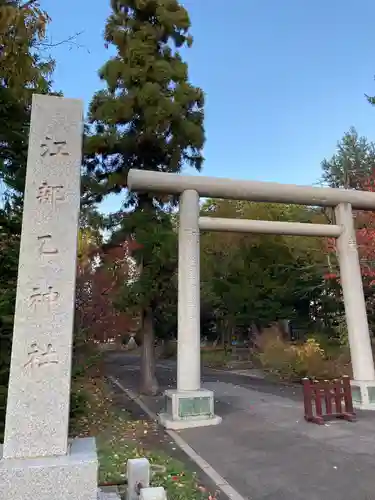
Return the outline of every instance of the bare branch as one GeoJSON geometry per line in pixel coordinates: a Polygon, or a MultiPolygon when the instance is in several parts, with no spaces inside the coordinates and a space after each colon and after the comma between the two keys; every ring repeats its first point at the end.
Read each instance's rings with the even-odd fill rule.
{"type": "MultiPolygon", "coordinates": [[[[48,41],[38,42],[37,46],[40,48],[45,49],[55,48],[59,46],[67,44],[70,45],[70,51],[74,45],[77,49],[85,48],[84,49],[89,53],[90,53],[89,49],[86,47],[80,44],[76,41],[78,37],[82,35],[84,31],[82,31],[74,34],[65,39],[62,40],[54,43],[51,38],[50,41],[48,41]]],[[[30,0],[33,1],[35,0],[30,0]]]]}

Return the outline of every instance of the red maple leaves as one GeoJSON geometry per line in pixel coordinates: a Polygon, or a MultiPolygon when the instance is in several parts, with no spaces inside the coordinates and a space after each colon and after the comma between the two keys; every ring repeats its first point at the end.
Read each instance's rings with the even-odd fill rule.
{"type": "MultiPolygon", "coordinates": [[[[354,211],[355,221],[357,247],[358,251],[362,277],[366,280],[367,285],[371,286],[375,285],[375,280],[371,279],[375,277],[375,212],[365,211],[354,211]]],[[[337,280],[339,283],[339,273],[337,264],[335,261],[337,251],[336,246],[336,240],[332,238],[325,239],[325,248],[329,257],[333,257],[333,259],[329,259],[330,264],[333,260],[336,265],[329,265],[329,271],[323,276],[327,280],[337,280]]],[[[365,191],[370,191],[375,193],[375,173],[369,178],[364,180],[361,189],[365,191]]]]}
{"type": "Polygon", "coordinates": [[[124,241],[114,245],[108,244],[98,249],[93,249],[90,253],[90,258],[84,266],[80,266],[77,273],[76,314],[79,328],[87,331],[90,340],[101,342],[123,338],[134,329],[134,321],[132,317],[116,308],[114,304],[120,288],[128,275],[128,260],[133,250],[140,248],[135,241],[124,241]]]}

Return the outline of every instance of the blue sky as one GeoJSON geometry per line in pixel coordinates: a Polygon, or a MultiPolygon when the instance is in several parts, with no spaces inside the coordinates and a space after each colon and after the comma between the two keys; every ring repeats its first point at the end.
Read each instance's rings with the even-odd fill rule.
{"type": "MultiPolygon", "coordinates": [[[[352,125],[362,134],[375,141],[375,108],[366,102],[364,93],[375,94],[375,2],[371,0],[317,0],[313,2],[300,0],[184,0],[183,4],[190,13],[194,46],[183,54],[189,65],[191,81],[206,92],[206,136],[204,175],[305,184],[316,183],[320,175],[320,162],[334,153],[337,142],[352,125]]],[[[50,35],[55,43],[83,30],[77,41],[80,47],[64,44],[55,48],[52,53],[56,60],[55,88],[63,91],[66,97],[82,98],[87,106],[93,94],[102,85],[96,73],[112,52],[105,49],[102,35],[106,18],[110,11],[109,0],[42,0],[41,4],[52,17],[50,35]]],[[[103,209],[113,211],[120,206],[121,196],[104,201],[103,209]]]]}

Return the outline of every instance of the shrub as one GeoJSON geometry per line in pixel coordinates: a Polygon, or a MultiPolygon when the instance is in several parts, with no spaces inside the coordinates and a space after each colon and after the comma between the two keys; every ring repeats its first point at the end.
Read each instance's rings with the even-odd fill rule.
{"type": "Polygon", "coordinates": [[[70,400],[70,420],[74,420],[82,416],[87,412],[89,400],[89,396],[86,391],[81,388],[77,388],[73,387],[72,390],[70,400]]]}
{"type": "Polygon", "coordinates": [[[316,339],[310,338],[303,343],[295,344],[286,341],[282,338],[278,329],[273,327],[265,330],[256,340],[256,345],[260,362],[264,369],[285,379],[294,380],[300,380],[301,378],[308,377],[319,379],[330,379],[346,375],[350,375],[350,362],[348,358],[347,350],[342,350],[334,357],[332,356],[328,357],[327,354],[316,339]]]}
{"type": "Polygon", "coordinates": [[[230,351],[227,351],[223,349],[218,348],[216,349],[201,349],[201,356],[202,362],[205,366],[212,367],[222,367],[226,366],[231,359],[231,355],[230,351]]]}
{"type": "Polygon", "coordinates": [[[337,336],[339,344],[343,346],[349,346],[348,333],[345,317],[340,317],[335,328],[335,332],[337,336]]]}
{"type": "Polygon", "coordinates": [[[162,355],[162,357],[166,359],[175,358],[177,357],[177,341],[173,340],[169,340],[164,343],[164,345],[162,355]]]}
{"type": "Polygon", "coordinates": [[[325,364],[325,353],[318,342],[312,338],[299,345],[291,345],[290,348],[293,354],[292,374],[301,379],[302,378],[307,376],[316,378],[321,376],[325,377],[324,373],[326,369],[325,364]]]}
{"type": "Polygon", "coordinates": [[[93,354],[89,354],[85,357],[80,357],[80,359],[76,358],[74,361],[72,369],[72,379],[75,380],[83,377],[88,374],[92,374],[93,372],[101,367],[103,359],[103,354],[100,352],[98,352],[93,354]]]}
{"type": "Polygon", "coordinates": [[[258,351],[258,356],[262,367],[268,371],[276,374],[282,377],[288,377],[291,373],[295,354],[283,340],[276,328],[272,327],[263,331],[256,340],[256,347],[258,351]]]}

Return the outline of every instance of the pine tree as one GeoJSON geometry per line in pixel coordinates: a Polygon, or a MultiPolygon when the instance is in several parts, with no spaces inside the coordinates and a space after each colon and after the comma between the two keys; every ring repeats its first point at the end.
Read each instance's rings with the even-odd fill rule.
{"type": "MultiPolygon", "coordinates": [[[[114,45],[118,54],[109,60],[100,71],[100,77],[106,84],[107,88],[96,93],[90,105],[89,117],[97,132],[87,140],[88,166],[95,169],[100,180],[106,179],[107,192],[120,191],[126,186],[126,174],[132,168],[178,173],[185,163],[200,171],[203,160],[201,152],[204,143],[203,116],[204,96],[202,90],[188,83],[188,69],[177,50],[185,45],[191,46],[193,40],[189,34],[190,22],[187,11],[175,0],[111,0],[113,14],[108,19],[105,31],[105,43],[114,45]]],[[[136,201],[133,197],[128,201],[132,203],[146,201],[138,196],[136,201]]]]}
{"type": "Polygon", "coordinates": [[[364,183],[373,173],[375,166],[375,145],[367,140],[367,138],[359,136],[355,128],[352,127],[337,144],[337,150],[330,160],[324,159],[321,165],[323,170],[322,181],[330,187],[339,188],[348,188],[361,189],[364,183]]]}
{"type": "MultiPolygon", "coordinates": [[[[189,15],[177,0],[111,0],[112,12],[105,27],[105,43],[115,47],[117,53],[100,69],[100,77],[107,87],[94,95],[89,111],[89,119],[94,133],[85,140],[85,163],[89,173],[94,174],[98,181],[98,193],[122,192],[126,187],[128,170],[133,168],[163,172],[179,173],[186,165],[200,171],[203,161],[202,151],[205,139],[203,123],[204,117],[204,95],[202,90],[189,83],[187,65],[182,59],[178,49],[192,46],[189,15]]],[[[136,212],[137,226],[142,225],[142,236],[147,226],[164,217],[158,214],[171,199],[163,196],[156,197],[151,194],[135,194],[124,191],[124,206],[136,212]]],[[[143,338],[142,386],[143,392],[155,393],[155,379],[152,369],[153,362],[146,355],[153,343],[154,330],[153,325],[160,305],[150,300],[146,307],[145,302],[141,304],[144,325],[143,338]]],[[[146,247],[139,257],[143,270],[168,267],[168,262],[160,262],[156,266],[147,260],[152,252],[146,247]]],[[[122,233],[124,238],[131,236],[137,240],[137,231],[130,217],[126,217],[122,233]]],[[[154,233],[149,246],[155,245],[154,233]]],[[[159,235],[165,234],[165,224],[159,235]]],[[[149,283],[154,277],[149,276],[149,283]]]]}

